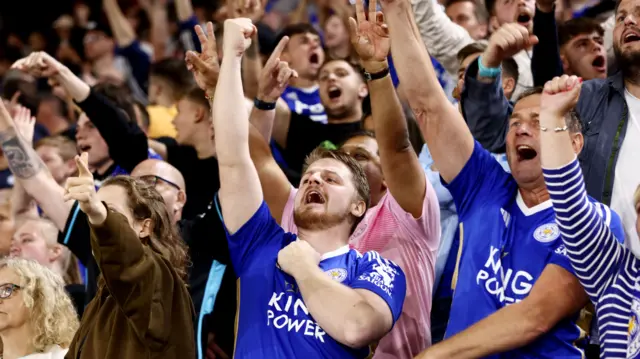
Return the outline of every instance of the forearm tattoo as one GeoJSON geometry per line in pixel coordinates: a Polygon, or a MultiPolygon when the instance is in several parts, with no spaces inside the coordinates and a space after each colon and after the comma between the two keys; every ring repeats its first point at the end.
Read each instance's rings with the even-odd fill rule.
{"type": "Polygon", "coordinates": [[[15,176],[21,179],[27,179],[32,177],[42,170],[43,164],[36,152],[23,140],[18,136],[14,129],[9,129],[0,133],[0,145],[8,162],[10,169],[15,176]]]}

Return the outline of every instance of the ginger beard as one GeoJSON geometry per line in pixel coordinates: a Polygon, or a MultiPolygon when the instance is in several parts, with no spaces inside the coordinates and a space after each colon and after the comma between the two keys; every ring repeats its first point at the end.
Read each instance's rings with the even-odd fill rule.
{"type": "Polygon", "coordinates": [[[317,190],[309,190],[305,195],[304,204],[294,207],[294,222],[297,227],[309,230],[324,230],[335,226],[341,223],[351,215],[349,205],[342,212],[332,213],[328,211],[327,204],[329,199],[326,194],[319,195],[317,190]],[[318,208],[322,205],[322,209],[318,208]]]}

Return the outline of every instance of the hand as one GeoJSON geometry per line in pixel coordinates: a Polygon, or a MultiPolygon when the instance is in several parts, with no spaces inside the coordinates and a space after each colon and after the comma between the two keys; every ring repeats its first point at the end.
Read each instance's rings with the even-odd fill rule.
{"type": "Polygon", "coordinates": [[[579,97],[583,79],[575,76],[562,75],[564,76],[554,78],[546,83],[541,98],[541,108],[546,111],[558,116],[563,116],[576,106],[579,97]]]}
{"type": "Polygon", "coordinates": [[[223,43],[225,56],[233,54],[238,57],[242,56],[246,50],[251,44],[251,37],[258,31],[249,18],[237,18],[235,19],[229,19],[224,21],[224,36],[223,43]]]}
{"type": "Polygon", "coordinates": [[[277,261],[278,264],[283,271],[297,279],[297,276],[312,268],[317,268],[321,258],[320,254],[313,249],[308,242],[298,239],[279,251],[277,261]]]}
{"type": "Polygon", "coordinates": [[[227,0],[226,6],[229,18],[246,18],[250,19],[254,24],[260,21],[264,15],[266,2],[262,0],[227,0]]]}
{"type": "Polygon", "coordinates": [[[33,141],[34,130],[35,122],[35,117],[31,117],[31,110],[19,105],[15,107],[15,112],[13,116],[14,124],[17,131],[28,144],[32,147],[33,141]]]}
{"type": "Polygon", "coordinates": [[[284,36],[279,43],[265,64],[260,74],[260,78],[258,88],[258,99],[263,101],[272,103],[277,101],[288,85],[290,78],[297,78],[298,76],[297,72],[289,67],[288,63],[280,60],[280,56],[289,41],[289,36],[284,36]]]}
{"type": "Polygon", "coordinates": [[[531,35],[528,29],[519,24],[513,23],[507,23],[494,32],[490,38],[488,47],[482,55],[482,60],[484,67],[493,68],[499,67],[502,61],[513,56],[521,51],[530,47],[538,43],[538,39],[535,35],[531,35]]]}
{"type": "Polygon", "coordinates": [[[229,356],[216,344],[215,339],[215,335],[211,332],[208,337],[208,342],[205,357],[207,359],[229,359],[229,356]]]}
{"type": "Polygon", "coordinates": [[[83,152],[81,156],[76,156],[75,159],[78,170],[78,176],[68,178],[65,187],[64,201],[73,200],[78,201],[80,209],[86,214],[91,224],[101,224],[106,220],[107,214],[107,210],[103,203],[97,199],[93,176],[89,170],[88,165],[88,152],[83,152]]]}
{"type": "Polygon", "coordinates": [[[206,36],[200,24],[195,26],[195,30],[200,42],[202,51],[200,54],[195,51],[188,51],[185,59],[187,67],[193,74],[196,82],[200,88],[206,92],[209,96],[213,96],[215,89],[220,69],[220,66],[218,61],[217,46],[212,22],[206,24],[207,32],[206,36]]]}
{"type": "Polygon", "coordinates": [[[59,75],[66,67],[51,56],[45,52],[34,52],[28,56],[17,61],[12,66],[13,69],[17,69],[28,73],[36,77],[45,77],[50,78],[59,75]]]}
{"type": "Polygon", "coordinates": [[[356,0],[356,15],[357,21],[352,17],[349,18],[350,37],[352,45],[363,63],[372,62],[378,63],[385,62],[390,49],[390,44],[389,31],[387,26],[384,22],[384,15],[380,12],[376,12],[376,0],[370,0],[368,17],[364,10],[363,0],[356,0]]]}

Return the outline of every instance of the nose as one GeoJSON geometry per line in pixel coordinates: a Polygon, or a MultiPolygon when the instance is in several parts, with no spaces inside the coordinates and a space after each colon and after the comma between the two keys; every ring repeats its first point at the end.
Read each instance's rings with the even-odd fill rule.
{"type": "Polygon", "coordinates": [[[516,130],[516,135],[519,136],[531,136],[532,130],[533,130],[533,126],[531,123],[522,121],[516,130]]]}
{"type": "Polygon", "coordinates": [[[315,172],[310,175],[308,180],[309,182],[309,184],[314,184],[318,185],[322,182],[321,175],[319,172],[315,172]]]}
{"type": "Polygon", "coordinates": [[[629,26],[631,25],[636,26],[637,24],[637,20],[635,16],[631,13],[630,13],[624,18],[624,22],[625,26],[629,26]]]}

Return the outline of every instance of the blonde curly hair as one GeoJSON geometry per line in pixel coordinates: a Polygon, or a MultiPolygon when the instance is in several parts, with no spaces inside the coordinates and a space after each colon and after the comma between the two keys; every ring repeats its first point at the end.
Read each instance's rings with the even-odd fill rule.
{"type": "Polygon", "coordinates": [[[56,273],[34,261],[16,258],[2,258],[0,262],[0,268],[8,268],[14,271],[20,278],[20,284],[25,306],[30,309],[29,320],[34,335],[32,339],[34,348],[39,352],[43,352],[48,347],[52,345],[58,345],[63,348],[68,348],[79,326],[79,322],[75,308],[65,290],[62,278],[56,273]]]}

